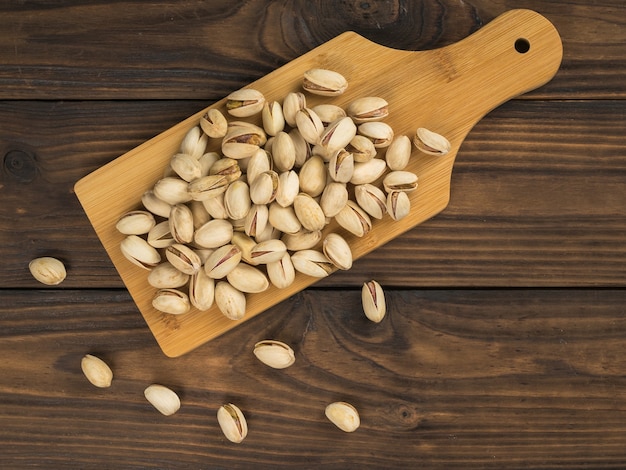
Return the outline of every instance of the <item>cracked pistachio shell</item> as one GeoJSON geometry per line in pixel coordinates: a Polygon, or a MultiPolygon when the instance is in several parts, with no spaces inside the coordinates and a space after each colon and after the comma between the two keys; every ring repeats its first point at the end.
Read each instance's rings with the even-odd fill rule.
{"type": "Polygon", "coordinates": [[[212,138],[223,138],[227,131],[227,119],[219,109],[212,108],[203,114],[200,120],[200,126],[207,135],[212,138]]]}
{"type": "Polygon", "coordinates": [[[278,239],[270,239],[258,243],[251,249],[250,256],[254,265],[265,264],[276,261],[282,258],[282,257],[287,250],[285,243],[278,239]]]}
{"type": "Polygon", "coordinates": [[[410,211],[410,200],[406,192],[402,191],[397,191],[395,190],[388,193],[387,198],[386,207],[387,205],[387,211],[393,220],[400,220],[408,215],[410,211]]]}
{"type": "Polygon", "coordinates": [[[178,177],[168,176],[170,177],[165,177],[157,181],[153,189],[154,194],[156,197],[170,205],[189,202],[192,198],[189,189],[189,183],[178,177]]]}
{"type": "Polygon", "coordinates": [[[204,270],[209,277],[216,279],[224,278],[241,261],[242,255],[241,251],[237,245],[231,243],[218,248],[209,256],[204,265],[204,270]]]}
{"type": "Polygon", "coordinates": [[[383,148],[390,145],[394,137],[394,131],[387,123],[375,121],[362,123],[358,127],[359,134],[363,135],[370,139],[376,148],[383,148]]]}
{"type": "Polygon", "coordinates": [[[295,362],[295,355],[293,350],[290,346],[283,342],[275,340],[263,340],[256,343],[253,350],[254,355],[263,363],[275,369],[284,369],[294,364],[295,362]]]}
{"type": "Polygon", "coordinates": [[[295,281],[295,269],[291,260],[290,254],[287,251],[280,260],[266,264],[266,268],[267,274],[271,284],[280,289],[289,287],[295,281]]]}
{"type": "Polygon", "coordinates": [[[375,323],[379,323],[384,317],[386,313],[386,305],[384,292],[380,284],[374,280],[364,283],[362,287],[362,304],[364,312],[367,318],[375,323]]]}
{"type": "Polygon", "coordinates": [[[229,184],[227,176],[221,175],[209,175],[207,176],[201,177],[189,183],[188,184],[188,192],[190,195],[191,199],[198,201],[204,201],[208,199],[213,198],[225,192],[229,184]]]}
{"type": "Polygon", "coordinates": [[[169,262],[165,262],[161,263],[152,269],[148,275],[147,279],[149,284],[157,289],[166,288],[178,288],[186,285],[190,278],[190,276],[180,271],[169,262]]]}
{"type": "Polygon", "coordinates": [[[177,394],[172,390],[162,385],[157,384],[153,384],[144,389],[144,395],[148,402],[152,404],[156,410],[158,410],[162,415],[169,416],[175,414],[180,409],[181,403],[177,394]]]}
{"type": "Polygon", "coordinates": [[[386,200],[386,194],[379,188],[369,183],[355,186],[354,188],[356,201],[360,207],[368,213],[372,218],[381,219],[387,213],[386,200]]]}
{"type": "Polygon", "coordinates": [[[208,137],[198,126],[194,126],[186,133],[181,142],[180,149],[180,153],[186,154],[198,159],[204,154],[208,141],[208,137]]]}
{"type": "Polygon", "coordinates": [[[156,309],[164,313],[175,315],[180,315],[189,312],[191,306],[189,298],[185,293],[179,290],[171,288],[163,288],[156,291],[152,300],[152,306],[156,309]]]}
{"type": "Polygon", "coordinates": [[[250,199],[253,204],[267,204],[272,202],[276,197],[279,186],[279,174],[273,170],[268,170],[258,175],[250,185],[249,194],[250,199]]]}
{"type": "Polygon", "coordinates": [[[280,231],[273,227],[267,222],[263,231],[259,233],[254,237],[257,243],[273,239],[280,239],[281,233],[280,231]]]}
{"type": "Polygon", "coordinates": [[[302,86],[304,90],[316,95],[329,96],[335,96],[340,95],[348,88],[348,83],[344,76],[337,72],[327,69],[315,68],[306,71],[304,74],[302,86]]]}
{"type": "Polygon", "coordinates": [[[269,210],[266,204],[253,204],[245,218],[244,225],[244,232],[251,237],[255,237],[264,231],[268,222],[269,210]]]}
{"type": "Polygon", "coordinates": [[[362,237],[370,231],[372,227],[371,219],[365,211],[359,207],[357,203],[349,199],[344,207],[335,217],[335,219],[339,225],[353,234],[359,237],[362,237]]]}
{"type": "Polygon", "coordinates": [[[149,270],[159,264],[161,260],[161,257],[158,251],[145,240],[136,235],[129,235],[121,242],[120,247],[122,254],[131,262],[137,266],[149,270]]]}
{"type": "Polygon", "coordinates": [[[236,160],[228,157],[224,157],[215,161],[211,166],[209,170],[209,175],[219,175],[226,176],[229,183],[231,183],[237,180],[241,177],[242,173],[241,169],[239,164],[240,160],[236,160]]]}
{"type": "Polygon", "coordinates": [[[210,169],[216,161],[222,158],[222,155],[217,152],[212,151],[204,154],[198,160],[201,166],[201,176],[205,176],[209,175],[210,169]]]}
{"type": "Polygon", "coordinates": [[[237,125],[230,128],[222,141],[221,149],[224,156],[238,160],[250,157],[260,148],[266,143],[267,139],[266,135],[263,129],[257,126],[251,125],[237,125]]]}
{"type": "Polygon", "coordinates": [[[240,291],[246,293],[257,293],[265,291],[269,286],[269,281],[266,275],[261,270],[243,262],[240,262],[227,276],[227,281],[234,287],[240,291]]]}
{"type": "Polygon", "coordinates": [[[214,304],[214,291],[215,283],[214,279],[209,277],[204,270],[201,269],[191,276],[189,284],[189,299],[192,305],[201,311],[206,311],[214,304]]]}
{"type": "Polygon", "coordinates": [[[324,125],[324,126],[328,126],[332,122],[344,117],[346,117],[346,111],[341,107],[333,104],[324,103],[315,106],[311,108],[320,118],[324,125]]]}
{"type": "Polygon", "coordinates": [[[300,191],[299,175],[293,170],[283,172],[279,176],[279,183],[275,199],[277,203],[283,207],[286,207],[291,205],[300,191]]]}
{"type": "Polygon", "coordinates": [[[199,256],[190,248],[185,245],[176,243],[169,246],[165,249],[165,255],[168,261],[175,267],[183,273],[191,275],[198,271],[201,267],[202,263],[199,256]]]}
{"type": "Polygon", "coordinates": [[[414,137],[413,142],[416,148],[422,152],[430,155],[441,156],[445,155],[451,150],[451,144],[444,136],[424,128],[418,128],[414,137]]]}
{"type": "Polygon", "coordinates": [[[268,218],[269,224],[273,227],[284,233],[294,233],[300,230],[302,226],[295,213],[293,206],[283,207],[274,201],[270,204],[268,218]]]}
{"type": "Polygon", "coordinates": [[[289,134],[294,144],[295,154],[295,162],[294,167],[300,168],[304,163],[307,160],[311,157],[311,149],[310,145],[302,136],[297,128],[295,128],[291,130],[290,129],[289,134]]]}
{"type": "Polygon", "coordinates": [[[335,182],[330,182],[325,188],[320,199],[320,205],[326,217],[330,218],[333,217],[344,207],[348,200],[349,196],[346,184],[335,182]]]}
{"type": "Polygon", "coordinates": [[[285,119],[281,105],[277,101],[265,102],[262,112],[262,121],[265,132],[269,135],[273,136],[284,129],[285,125],[285,119]]]}
{"type": "Polygon", "coordinates": [[[300,191],[308,194],[313,197],[319,196],[323,191],[326,185],[328,171],[322,158],[318,156],[313,156],[308,159],[300,169],[299,174],[299,181],[300,191]]]}
{"type": "Polygon", "coordinates": [[[244,219],[248,213],[252,204],[250,196],[250,190],[248,184],[243,181],[239,180],[231,183],[225,192],[224,197],[224,204],[229,218],[236,220],[244,219]]]}
{"type": "Polygon", "coordinates": [[[350,142],[346,147],[345,150],[352,153],[355,162],[367,162],[371,160],[376,157],[377,150],[373,143],[370,139],[365,136],[357,134],[350,142]]]}
{"type": "Polygon", "coordinates": [[[335,269],[334,264],[320,251],[312,249],[298,251],[291,255],[291,260],[295,269],[295,270],[309,276],[320,278],[330,275],[335,269]]]}
{"type": "Polygon", "coordinates": [[[281,238],[285,245],[289,251],[298,251],[312,248],[318,244],[322,239],[322,230],[310,231],[302,229],[294,233],[284,233],[281,238]]]}
{"type": "Polygon", "coordinates": [[[177,204],[172,207],[169,219],[169,227],[171,235],[176,242],[184,244],[189,243],[193,240],[194,231],[193,215],[190,208],[183,204],[177,204]]]}
{"type": "Polygon", "coordinates": [[[374,158],[366,162],[354,163],[354,170],[350,182],[355,185],[372,183],[382,176],[388,168],[385,161],[379,158],[374,158]]]}
{"type": "Polygon", "coordinates": [[[111,385],[113,377],[113,373],[110,367],[102,359],[90,354],[86,354],[81,360],[81,369],[88,381],[95,386],[101,388],[107,388],[111,385]]]}
{"type": "Polygon", "coordinates": [[[182,153],[176,153],[170,160],[170,165],[172,169],[179,177],[188,182],[189,182],[202,176],[202,167],[198,159],[191,155],[182,153]]]}
{"type": "Polygon", "coordinates": [[[345,402],[335,402],[328,405],[325,410],[326,417],[336,426],[344,432],[354,432],[360,425],[360,418],[356,408],[352,405],[345,402]]]}
{"type": "Polygon", "coordinates": [[[140,235],[148,233],[156,224],[153,214],[148,211],[136,210],[134,211],[130,211],[122,215],[118,220],[116,224],[116,229],[121,233],[127,235],[140,235]]]}
{"type": "MultiPolygon", "coordinates": [[[[169,213],[172,205],[158,198],[152,189],[144,192],[141,198],[142,203],[145,208],[150,212],[155,215],[166,218],[169,217],[169,213]]],[[[185,193],[187,190],[185,187],[185,193]]]]}
{"type": "Polygon", "coordinates": [[[418,187],[418,178],[416,174],[412,172],[401,170],[392,171],[386,175],[383,181],[383,186],[386,192],[396,191],[411,192],[418,187]]]}
{"type": "Polygon", "coordinates": [[[194,241],[196,245],[205,248],[217,248],[226,244],[230,243],[233,236],[233,226],[228,220],[222,219],[212,219],[197,229],[194,234],[194,241]]]}
{"type": "Polygon", "coordinates": [[[326,224],[326,215],[316,200],[308,194],[301,192],[296,197],[293,205],[296,216],[306,230],[313,231],[322,230],[326,224]]]}
{"type": "Polygon", "coordinates": [[[354,172],[354,159],[353,154],[341,148],[332,155],[328,163],[328,169],[330,177],[336,182],[347,183],[351,180],[354,172]]]}
{"type": "Polygon", "coordinates": [[[385,160],[388,166],[392,171],[403,170],[405,169],[409,162],[411,154],[411,142],[408,136],[404,135],[395,137],[385,152],[385,160]]]}
{"type": "Polygon", "coordinates": [[[222,193],[201,201],[202,204],[206,210],[213,219],[227,219],[227,215],[226,210],[224,204],[224,191],[222,193]]]}
{"type": "Polygon", "coordinates": [[[201,201],[193,201],[193,200],[189,202],[189,207],[192,213],[194,229],[196,230],[209,221],[213,219],[212,218],[206,209],[201,201]]]}
{"type": "Polygon", "coordinates": [[[295,164],[295,147],[291,137],[287,132],[281,131],[275,135],[272,145],[271,152],[273,158],[274,166],[278,172],[283,172],[292,169],[295,164]]]}
{"type": "Polygon", "coordinates": [[[283,101],[283,114],[286,122],[291,128],[296,127],[296,121],[295,117],[297,112],[302,109],[306,107],[306,98],[304,94],[300,92],[289,92],[285,97],[283,101]]]}
{"type": "Polygon", "coordinates": [[[260,91],[250,88],[246,88],[235,91],[226,97],[226,107],[229,114],[236,117],[249,117],[261,112],[266,101],[264,96],[260,91]]]}
{"type": "Polygon", "coordinates": [[[252,185],[257,176],[263,172],[271,170],[273,163],[269,154],[266,150],[262,149],[258,149],[250,158],[247,165],[246,172],[246,178],[249,185],[252,185]]]}
{"type": "Polygon", "coordinates": [[[370,96],[362,97],[350,102],[347,108],[347,115],[351,117],[355,122],[360,123],[371,121],[376,121],[384,119],[389,115],[388,102],[384,99],[380,97],[370,96]]]}
{"type": "Polygon", "coordinates": [[[325,149],[328,154],[331,154],[348,145],[355,136],[357,131],[356,125],[350,117],[343,117],[334,121],[327,126],[320,136],[319,145],[325,149]]]}
{"type": "Polygon", "coordinates": [[[228,318],[234,321],[242,319],[244,317],[246,309],[246,299],[245,294],[231,285],[226,281],[218,281],[215,286],[215,302],[219,310],[228,318]]]}
{"type": "Polygon", "coordinates": [[[351,248],[345,239],[340,235],[336,233],[329,233],[324,239],[322,247],[322,250],[325,256],[338,268],[342,270],[349,270],[352,266],[353,258],[351,248]]]}
{"type": "Polygon", "coordinates": [[[313,145],[318,144],[320,136],[324,130],[324,127],[322,122],[315,112],[308,108],[298,110],[295,116],[296,124],[297,128],[305,141],[313,145]]]}
{"type": "Polygon", "coordinates": [[[218,409],[217,416],[218,423],[225,437],[230,441],[234,443],[241,443],[246,437],[248,432],[248,428],[246,420],[243,414],[239,408],[233,404],[227,404],[222,406],[218,409]]]}

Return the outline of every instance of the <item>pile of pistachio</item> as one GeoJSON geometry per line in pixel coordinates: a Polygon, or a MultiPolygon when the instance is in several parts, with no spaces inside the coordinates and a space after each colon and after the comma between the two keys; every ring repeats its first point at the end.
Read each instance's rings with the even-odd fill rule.
{"type": "MultiPolygon", "coordinates": [[[[338,269],[348,270],[353,261],[351,248],[343,236],[325,229],[331,221],[357,237],[365,237],[372,227],[372,219],[382,219],[387,214],[396,221],[410,212],[409,193],[417,188],[417,175],[405,170],[412,153],[411,139],[405,135],[395,136],[392,128],[384,121],[389,112],[387,101],[383,97],[366,96],[352,101],[345,109],[329,102],[308,108],[306,93],[331,97],[342,94],[348,86],[346,79],[336,71],[313,69],[303,74],[302,91],[288,93],[282,102],[268,102],[262,93],[252,88],[241,89],[228,96],[225,113],[215,108],[208,110],[196,125],[187,132],[163,177],[141,198],[144,209],[122,214],[115,227],[126,236],[121,243],[121,252],[131,262],[150,271],[147,280],[156,290],[151,304],[158,310],[170,314],[185,314],[193,307],[203,311],[216,305],[225,316],[233,320],[242,319],[246,310],[246,295],[263,291],[271,285],[286,289],[294,280],[296,272],[315,277],[324,277],[338,269]],[[207,151],[210,138],[220,140],[220,151],[207,151]],[[244,118],[260,119],[262,126],[249,122],[244,118]]],[[[444,155],[451,145],[443,136],[419,127],[413,137],[413,144],[425,154],[444,155]]]]}

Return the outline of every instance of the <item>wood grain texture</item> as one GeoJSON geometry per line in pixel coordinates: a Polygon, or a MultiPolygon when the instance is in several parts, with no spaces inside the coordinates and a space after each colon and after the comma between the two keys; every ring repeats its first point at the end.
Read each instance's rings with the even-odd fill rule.
{"type": "Polygon", "coordinates": [[[20,291],[0,292],[0,322],[4,326],[0,344],[0,353],[5,359],[0,380],[1,464],[3,468],[42,466],[49,468],[271,468],[405,468],[418,465],[429,468],[616,468],[626,461],[626,420],[623,343],[625,291],[621,290],[588,291],[566,290],[388,291],[389,316],[376,326],[362,315],[358,290],[328,291],[309,289],[181,359],[171,360],[162,355],[125,292],[93,291],[33,291],[27,297],[20,291]],[[296,364],[283,371],[268,369],[250,353],[255,341],[270,337],[289,342],[296,352],[296,364]],[[240,446],[225,442],[214,417],[218,406],[227,401],[237,403],[248,417],[249,435],[240,446]],[[353,434],[343,434],[323,417],[324,405],[338,399],[351,401],[360,411],[363,425],[353,434]],[[182,408],[175,416],[163,417],[143,398],[143,388],[152,383],[163,383],[181,394],[182,408]],[[87,353],[98,354],[114,368],[114,380],[110,389],[95,389],[80,372],[80,358],[87,353]]]}

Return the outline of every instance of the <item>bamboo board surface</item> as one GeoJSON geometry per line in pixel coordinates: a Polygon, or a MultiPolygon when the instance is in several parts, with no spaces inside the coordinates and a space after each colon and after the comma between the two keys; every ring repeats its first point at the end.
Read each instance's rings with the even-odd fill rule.
{"type": "MultiPolygon", "coordinates": [[[[449,201],[450,179],[455,157],[467,133],[488,112],[509,99],[543,85],[553,77],[560,65],[562,54],[561,39],[552,24],[540,15],[528,10],[512,10],[502,15],[469,37],[455,44],[437,50],[414,52],[389,49],[373,43],[354,33],[346,32],[249,85],[263,93],[268,101],[281,101],[288,92],[299,91],[303,72],[311,68],[325,68],[337,71],[348,79],[349,87],[343,95],[331,99],[307,95],[307,105],[311,107],[324,101],[343,106],[359,96],[381,96],[389,102],[390,114],[387,120],[397,135],[404,134],[412,137],[417,127],[425,127],[444,135],[452,142],[452,151],[444,157],[428,157],[414,152],[407,170],[415,172],[419,178],[419,188],[411,194],[412,212],[400,221],[394,222],[387,216],[381,221],[376,221],[370,233],[362,239],[346,235],[357,259],[442,211],[449,201]],[[530,46],[526,52],[521,46],[530,46]]],[[[187,131],[198,123],[204,109],[85,177],[76,184],[75,191],[96,232],[165,355],[173,357],[179,356],[233,328],[315,282],[315,278],[299,275],[291,287],[279,290],[272,287],[265,292],[249,296],[246,316],[237,323],[227,319],[215,307],[205,312],[194,310],[186,315],[174,316],[158,312],[151,305],[154,289],[146,283],[147,272],[127,262],[118,248],[124,236],[116,231],[115,224],[121,214],[140,207],[141,195],[160,178],[187,131]]],[[[211,106],[224,110],[225,98],[211,106]]],[[[212,142],[213,149],[218,149],[220,142],[212,142]]]]}

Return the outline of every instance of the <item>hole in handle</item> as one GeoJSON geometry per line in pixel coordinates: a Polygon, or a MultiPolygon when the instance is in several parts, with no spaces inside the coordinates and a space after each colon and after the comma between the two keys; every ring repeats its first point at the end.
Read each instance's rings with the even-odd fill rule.
{"type": "Polygon", "coordinates": [[[524,54],[530,50],[530,43],[527,39],[523,38],[519,38],[515,41],[514,46],[515,50],[520,54],[524,54]]]}

